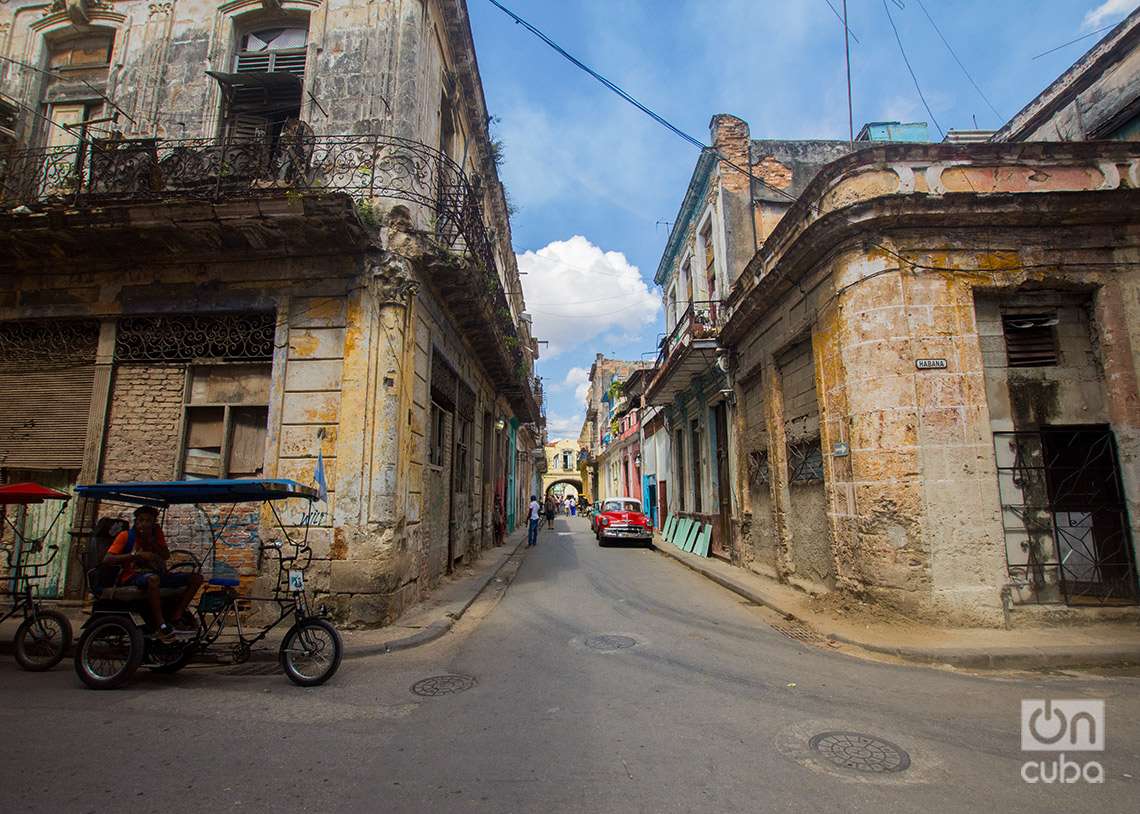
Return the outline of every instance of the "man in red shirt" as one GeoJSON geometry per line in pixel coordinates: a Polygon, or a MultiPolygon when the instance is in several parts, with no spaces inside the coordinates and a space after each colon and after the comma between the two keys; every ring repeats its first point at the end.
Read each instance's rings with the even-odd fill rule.
{"type": "Polygon", "coordinates": [[[135,522],[132,529],[116,536],[103,560],[104,565],[121,565],[118,585],[133,586],[144,590],[149,611],[159,638],[164,641],[171,640],[173,629],[164,616],[160,593],[161,588],[180,587],[184,589],[172,611],[172,619],[180,621],[203,581],[199,573],[171,573],[166,571],[166,561],[171,557],[162,532],[157,522],[159,512],[151,506],[141,506],[134,513],[135,522]]]}

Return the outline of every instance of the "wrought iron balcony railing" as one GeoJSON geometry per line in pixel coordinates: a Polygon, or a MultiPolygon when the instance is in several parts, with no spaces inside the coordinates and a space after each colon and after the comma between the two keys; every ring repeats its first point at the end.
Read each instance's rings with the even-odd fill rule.
{"type": "Polygon", "coordinates": [[[724,303],[717,301],[693,301],[682,314],[671,332],[661,341],[658,356],[654,368],[655,376],[659,374],[677,350],[689,344],[695,339],[715,339],[724,323],[725,313],[724,303]]]}
{"type": "Polygon", "coordinates": [[[467,178],[461,167],[441,152],[416,141],[381,135],[317,136],[300,129],[270,140],[170,139],[147,138],[82,141],[72,146],[8,151],[0,156],[0,204],[5,206],[66,204],[71,206],[100,205],[133,201],[195,200],[210,201],[279,195],[285,192],[318,193],[344,193],[360,201],[384,198],[398,199],[427,207],[435,213],[435,232],[449,247],[461,242],[492,270],[495,260],[483,218],[481,189],[467,178]]]}

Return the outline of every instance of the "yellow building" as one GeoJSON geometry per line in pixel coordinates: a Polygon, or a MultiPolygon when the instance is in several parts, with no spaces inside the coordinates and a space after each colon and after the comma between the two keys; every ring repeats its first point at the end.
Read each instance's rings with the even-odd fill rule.
{"type": "Polygon", "coordinates": [[[547,461],[547,470],[543,477],[542,487],[544,495],[549,493],[555,486],[564,485],[572,488],[574,494],[584,495],[584,488],[582,478],[579,471],[578,458],[579,446],[577,440],[563,439],[549,442],[545,445],[547,461]]]}

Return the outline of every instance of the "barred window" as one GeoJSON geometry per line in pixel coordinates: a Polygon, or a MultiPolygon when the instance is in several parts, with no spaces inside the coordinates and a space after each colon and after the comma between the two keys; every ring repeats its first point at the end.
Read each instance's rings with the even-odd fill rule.
{"type": "Polygon", "coordinates": [[[822,481],[824,477],[822,455],[819,438],[804,441],[788,444],[788,457],[789,483],[803,482],[822,481]]]}
{"type": "Polygon", "coordinates": [[[749,455],[748,465],[749,471],[749,478],[752,483],[759,484],[768,484],[770,480],[769,454],[767,450],[753,450],[749,455]]]}

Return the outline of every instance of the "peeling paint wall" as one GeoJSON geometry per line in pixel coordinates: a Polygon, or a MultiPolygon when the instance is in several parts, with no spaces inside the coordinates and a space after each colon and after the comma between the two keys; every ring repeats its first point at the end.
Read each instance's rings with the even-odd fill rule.
{"type": "Polygon", "coordinates": [[[994,199],[980,194],[973,208],[999,201],[1001,210],[983,219],[949,201],[928,202],[930,213],[919,214],[924,189],[946,191],[955,182],[930,163],[925,173],[889,186],[874,159],[850,173],[838,168],[816,191],[825,209],[867,200],[867,225],[845,241],[794,221],[782,223],[761,255],[772,257],[754,292],[741,292],[727,330],[735,353],[737,399],[743,405],[738,464],[748,475],[749,511],[737,520],[753,546],[752,569],[797,583],[796,539],[810,533],[831,548],[837,588],[869,596],[912,615],[957,623],[989,625],[1104,618],[1107,611],[1042,605],[1003,607],[1009,584],[993,432],[1042,426],[1109,426],[1116,443],[1135,553],[1140,399],[1137,390],[1137,303],[1140,298],[1140,226],[1127,220],[1132,168],[1122,171],[1118,193],[1111,161],[1100,161],[1103,172],[1087,173],[1089,160],[1034,156],[1025,167],[968,166],[963,171],[976,189],[1000,192],[994,199]],[[795,412],[781,383],[779,354],[806,333],[811,336],[824,473],[826,520],[804,524],[787,483],[787,451],[773,441],[788,432],[785,420],[795,412]],[[1054,367],[1007,369],[999,309],[1057,309],[1060,364],[1054,367]],[[1061,194],[1080,187],[1103,190],[1101,203],[1090,195],[1054,210],[1038,192],[1061,194]],[[899,193],[909,194],[914,219],[901,229],[899,193]],[[1041,227],[1040,219],[1059,218],[1081,212],[1081,222],[1041,227]],[[762,461],[768,465],[769,485],[756,475],[762,461]],[[1053,165],[1037,175],[1035,160],[1053,165]],[[938,366],[919,368],[916,360],[933,360],[938,366]]]}

